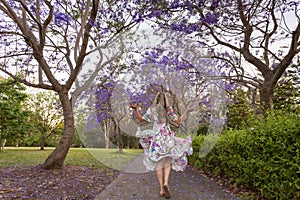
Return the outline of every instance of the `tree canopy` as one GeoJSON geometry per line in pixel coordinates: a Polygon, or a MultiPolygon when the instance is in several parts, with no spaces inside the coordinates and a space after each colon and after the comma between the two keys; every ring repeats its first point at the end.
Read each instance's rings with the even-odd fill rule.
{"type": "MultiPolygon", "coordinates": [[[[296,62],[296,58],[300,51],[300,44],[299,40],[300,32],[300,28],[299,1],[290,0],[286,1],[265,0],[261,1],[234,0],[234,1],[225,0],[199,1],[162,1],[159,3],[154,3],[157,1],[148,0],[146,1],[139,1],[144,6],[145,20],[150,18],[158,25],[158,29],[164,28],[172,30],[177,33],[177,41],[184,41],[182,36],[188,36],[191,38],[188,42],[193,43],[193,47],[187,50],[193,51],[195,47],[200,47],[212,58],[216,58],[215,66],[221,66],[224,70],[224,78],[233,83],[238,83],[246,86],[254,90],[257,89],[260,91],[260,104],[266,108],[272,108],[272,98],[276,84],[282,75],[290,65],[296,62]],[[261,79],[257,78],[260,74],[263,78],[261,79]],[[255,71],[254,75],[251,71],[255,71]]],[[[179,67],[184,69],[191,68],[195,68],[195,62],[191,56],[176,53],[173,60],[181,60],[179,67]]]]}

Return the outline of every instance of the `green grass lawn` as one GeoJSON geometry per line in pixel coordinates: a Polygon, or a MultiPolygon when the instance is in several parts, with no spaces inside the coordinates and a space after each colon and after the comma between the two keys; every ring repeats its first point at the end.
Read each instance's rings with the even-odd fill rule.
{"type": "MultiPolygon", "coordinates": [[[[142,152],[142,150],[124,149],[124,153],[120,153],[115,149],[98,149],[74,148],[70,148],[70,149],[65,160],[65,165],[86,166],[96,168],[111,167],[117,169],[122,169],[126,163],[142,152]]],[[[11,167],[15,166],[20,167],[33,166],[44,163],[49,154],[55,149],[53,148],[47,148],[42,151],[38,148],[30,147],[5,147],[3,152],[0,152],[0,167],[11,167]]]]}

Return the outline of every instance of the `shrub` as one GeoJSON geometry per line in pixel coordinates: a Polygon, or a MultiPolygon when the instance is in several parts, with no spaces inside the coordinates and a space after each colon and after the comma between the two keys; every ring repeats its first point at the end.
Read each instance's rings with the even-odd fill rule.
{"type": "Polygon", "coordinates": [[[276,113],[278,114],[269,114],[265,119],[253,119],[250,123],[252,127],[241,130],[228,130],[223,133],[210,153],[205,157],[200,159],[197,152],[201,146],[205,136],[196,136],[193,142],[194,155],[189,158],[191,164],[199,168],[210,171],[217,175],[226,175],[232,180],[236,186],[241,184],[252,190],[258,191],[258,196],[269,199],[300,199],[300,181],[299,177],[300,171],[300,126],[299,117],[295,114],[276,113]]]}

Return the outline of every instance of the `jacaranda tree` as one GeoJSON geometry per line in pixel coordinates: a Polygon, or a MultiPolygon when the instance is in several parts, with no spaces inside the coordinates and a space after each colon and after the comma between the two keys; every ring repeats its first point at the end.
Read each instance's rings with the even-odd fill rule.
{"type": "Polygon", "coordinates": [[[29,95],[29,97],[25,105],[26,108],[31,111],[31,114],[29,120],[30,123],[34,124],[34,126],[28,135],[25,139],[33,141],[32,137],[38,138],[39,146],[40,146],[40,150],[44,150],[45,145],[50,138],[59,138],[61,135],[63,124],[63,116],[61,112],[61,108],[60,103],[57,96],[51,91],[40,91],[29,95]]]}
{"type": "Polygon", "coordinates": [[[113,134],[114,124],[114,117],[112,111],[111,103],[110,99],[115,85],[112,81],[102,85],[99,85],[95,91],[95,99],[96,99],[93,106],[95,109],[95,115],[97,120],[96,120],[100,128],[104,133],[105,141],[105,145],[107,149],[109,146],[109,139],[111,134],[113,134]]]}
{"type": "Polygon", "coordinates": [[[72,105],[72,91],[76,91],[75,99],[78,95],[80,86],[79,74],[85,71],[89,71],[89,77],[81,77],[81,81],[93,78],[101,72],[98,71],[117,56],[108,57],[101,53],[101,51],[107,47],[109,41],[115,41],[125,31],[131,28],[137,21],[121,10],[124,9],[130,13],[130,4],[126,1],[107,1],[89,0],[84,2],[67,0],[52,1],[46,0],[27,1],[23,0],[16,1],[10,0],[0,0],[0,42],[1,48],[0,57],[1,61],[0,66],[0,70],[12,77],[16,80],[28,86],[54,91],[58,94],[62,107],[64,119],[64,133],[59,143],[54,151],[48,157],[43,165],[44,168],[54,168],[62,166],[66,155],[72,143],[74,132],[74,113],[72,105]],[[91,65],[97,64],[94,69],[95,73],[91,73],[91,65]],[[95,60],[86,61],[88,56],[94,57],[95,60]],[[100,53],[100,57],[94,56],[95,51],[100,53]],[[21,73],[23,78],[16,76],[17,73],[21,73]]]}
{"type": "MultiPolygon", "coordinates": [[[[144,0],[138,1],[144,8],[143,20],[150,19],[159,24],[159,29],[163,28],[170,29],[182,34],[190,36],[191,40],[199,47],[207,51],[211,58],[215,58],[222,62],[221,64],[227,73],[225,78],[231,81],[245,85],[254,89],[258,89],[260,93],[260,104],[266,109],[272,108],[272,97],[274,93],[274,89],[278,81],[287,68],[294,62],[297,55],[300,51],[300,19],[299,10],[300,2],[293,0],[286,0],[282,1],[270,0],[255,1],[249,0],[202,0],[198,1],[176,0],[168,1],[144,0]],[[257,74],[246,73],[250,71],[258,71],[263,78],[259,80],[257,74]]],[[[182,60],[186,60],[184,68],[193,67],[193,62],[189,62],[189,58],[183,56],[177,55],[182,60]]],[[[216,62],[216,66],[221,65],[216,62]]]]}

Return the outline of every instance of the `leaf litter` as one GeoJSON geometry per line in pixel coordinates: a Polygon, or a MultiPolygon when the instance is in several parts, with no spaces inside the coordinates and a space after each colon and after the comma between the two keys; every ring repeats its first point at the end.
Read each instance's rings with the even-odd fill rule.
{"type": "Polygon", "coordinates": [[[99,195],[119,174],[119,171],[111,169],[102,170],[90,167],[66,165],[61,168],[48,170],[41,168],[41,166],[25,167],[12,167],[0,168],[0,199],[51,199],[73,200],[77,199],[88,200],[93,199],[99,195]]]}

